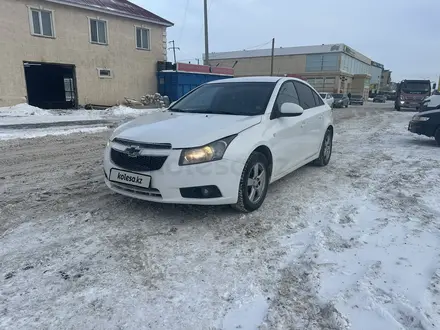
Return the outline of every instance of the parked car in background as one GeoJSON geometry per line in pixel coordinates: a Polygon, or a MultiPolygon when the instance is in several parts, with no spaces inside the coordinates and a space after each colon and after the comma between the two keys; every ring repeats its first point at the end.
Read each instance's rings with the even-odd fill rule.
{"type": "Polygon", "coordinates": [[[347,95],[345,94],[332,94],[334,99],[334,106],[335,108],[339,108],[346,107],[347,108],[350,102],[350,101],[347,95]]]}
{"type": "Polygon", "coordinates": [[[373,103],[386,103],[387,99],[387,96],[385,95],[376,95],[373,100],[373,103]]]}
{"type": "Polygon", "coordinates": [[[332,151],[333,129],[333,120],[331,108],[308,83],[296,78],[264,77],[245,77],[213,81],[197,87],[171,105],[168,110],[137,118],[120,126],[112,133],[104,152],[104,172],[106,185],[115,192],[134,198],[164,203],[217,205],[230,204],[240,211],[249,212],[259,209],[265,198],[269,184],[285,176],[298,168],[311,162],[323,167],[329,163],[332,151]]]}
{"type": "Polygon", "coordinates": [[[354,94],[356,95],[352,95],[350,99],[350,104],[356,104],[363,105],[364,103],[364,99],[362,95],[358,95],[354,94]]]}
{"type": "Polygon", "coordinates": [[[334,103],[334,99],[331,93],[320,93],[320,95],[323,99],[329,106],[333,108],[334,103]]]}
{"type": "Polygon", "coordinates": [[[413,116],[409,124],[408,129],[411,132],[429,137],[434,137],[438,146],[440,146],[440,109],[433,110],[420,112],[413,116]]]}
{"type": "Polygon", "coordinates": [[[440,109],[440,95],[432,95],[430,96],[425,98],[422,102],[420,108],[420,112],[438,109],[440,109]]]}

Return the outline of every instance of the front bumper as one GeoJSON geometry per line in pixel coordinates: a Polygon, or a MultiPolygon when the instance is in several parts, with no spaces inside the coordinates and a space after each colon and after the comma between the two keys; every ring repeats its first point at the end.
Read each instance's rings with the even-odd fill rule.
{"type": "Polygon", "coordinates": [[[416,121],[411,120],[408,126],[408,131],[420,135],[424,135],[428,137],[432,137],[434,134],[434,130],[428,122],[424,122],[416,121]]]}
{"type": "Polygon", "coordinates": [[[362,104],[365,102],[362,100],[351,100],[350,103],[353,104],[362,104]]]}
{"type": "Polygon", "coordinates": [[[226,159],[202,164],[179,166],[178,163],[181,151],[179,150],[171,150],[169,155],[161,169],[155,171],[145,172],[135,172],[142,175],[147,175],[151,177],[150,186],[148,189],[109,180],[111,168],[125,171],[125,169],[117,166],[111,161],[110,154],[110,148],[107,146],[104,156],[104,163],[105,183],[112,190],[120,194],[134,198],[162,203],[211,205],[234,204],[237,202],[239,185],[244,164],[226,159]],[[216,186],[220,191],[222,197],[212,198],[183,198],[179,188],[197,187],[200,186],[216,186]]]}
{"type": "Polygon", "coordinates": [[[405,108],[420,108],[421,104],[421,102],[415,101],[399,101],[398,103],[400,107],[405,108]]]}

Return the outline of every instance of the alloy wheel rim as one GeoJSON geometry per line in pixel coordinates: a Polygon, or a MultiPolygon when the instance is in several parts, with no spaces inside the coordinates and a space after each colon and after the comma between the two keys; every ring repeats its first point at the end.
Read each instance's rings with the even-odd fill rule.
{"type": "Polygon", "coordinates": [[[250,171],[247,179],[247,183],[246,190],[248,198],[254,204],[259,202],[263,195],[265,189],[266,183],[266,171],[262,163],[257,163],[253,165],[250,171]]]}
{"type": "Polygon", "coordinates": [[[324,156],[326,160],[330,158],[332,146],[331,138],[331,134],[327,134],[324,143],[324,156]]]}

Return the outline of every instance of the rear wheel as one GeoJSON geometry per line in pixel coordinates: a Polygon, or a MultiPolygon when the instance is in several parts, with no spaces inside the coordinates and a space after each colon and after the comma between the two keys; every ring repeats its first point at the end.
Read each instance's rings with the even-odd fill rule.
{"type": "Polygon", "coordinates": [[[323,140],[319,156],[320,157],[313,162],[315,165],[322,166],[326,166],[329,162],[331,157],[332,151],[332,145],[333,133],[331,129],[327,129],[327,130],[323,140]]]}
{"type": "Polygon", "coordinates": [[[270,177],[269,169],[269,163],[266,157],[261,152],[253,152],[249,158],[243,170],[239,186],[238,199],[236,204],[232,205],[232,207],[241,212],[251,212],[257,210],[262,204],[266,196],[270,177]]]}

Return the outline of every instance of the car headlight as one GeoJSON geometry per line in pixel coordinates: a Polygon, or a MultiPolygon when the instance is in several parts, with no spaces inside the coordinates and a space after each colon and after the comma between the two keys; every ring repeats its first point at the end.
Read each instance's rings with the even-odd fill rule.
{"type": "Polygon", "coordinates": [[[232,141],[237,135],[232,135],[203,146],[195,148],[185,149],[182,150],[179,162],[179,165],[187,165],[196,164],[214,161],[222,159],[225,152],[226,152],[227,148],[232,141]]]}
{"type": "Polygon", "coordinates": [[[413,116],[412,120],[415,121],[421,121],[419,122],[428,121],[429,119],[429,117],[418,116],[416,115],[414,116],[413,116]]]}

